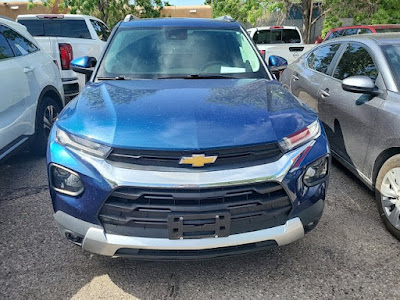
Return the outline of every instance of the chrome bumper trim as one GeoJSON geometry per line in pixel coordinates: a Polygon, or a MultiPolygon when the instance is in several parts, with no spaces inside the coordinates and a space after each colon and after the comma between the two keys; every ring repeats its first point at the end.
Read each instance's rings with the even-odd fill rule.
{"type": "Polygon", "coordinates": [[[174,250],[201,250],[240,245],[265,241],[270,240],[274,240],[280,246],[288,244],[303,237],[304,233],[303,225],[300,219],[297,217],[287,221],[285,225],[278,226],[262,230],[245,233],[231,235],[227,237],[217,238],[192,239],[182,240],[173,240],[157,238],[131,237],[105,233],[103,229],[96,227],[89,227],[82,244],[83,249],[90,252],[108,256],[114,256],[117,250],[122,248],[139,249],[174,250]]]}
{"type": "Polygon", "coordinates": [[[101,158],[97,158],[74,149],[68,148],[86,161],[98,171],[103,178],[105,178],[112,188],[123,186],[150,187],[181,188],[194,188],[217,187],[236,185],[270,181],[282,182],[283,178],[287,175],[293,164],[302,152],[314,141],[310,141],[302,146],[285,154],[277,161],[265,164],[242,168],[195,172],[189,172],[186,170],[160,171],[118,167],[109,163],[105,160],[101,158]]]}

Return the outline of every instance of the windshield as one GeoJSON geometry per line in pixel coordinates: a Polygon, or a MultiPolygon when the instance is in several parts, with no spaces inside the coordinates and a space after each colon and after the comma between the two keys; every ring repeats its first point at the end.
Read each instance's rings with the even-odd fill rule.
{"type": "Polygon", "coordinates": [[[232,77],[237,78],[268,78],[265,68],[261,64],[257,55],[250,43],[242,32],[233,30],[182,28],[161,27],[159,28],[143,28],[135,29],[129,28],[121,29],[112,40],[102,61],[97,74],[97,79],[112,78],[166,78],[194,77],[202,78],[212,74],[216,78],[232,77]]]}
{"type": "Polygon", "coordinates": [[[390,67],[390,68],[392,72],[392,76],[396,83],[398,89],[400,90],[400,45],[383,45],[385,46],[381,46],[381,47],[390,67]]]}

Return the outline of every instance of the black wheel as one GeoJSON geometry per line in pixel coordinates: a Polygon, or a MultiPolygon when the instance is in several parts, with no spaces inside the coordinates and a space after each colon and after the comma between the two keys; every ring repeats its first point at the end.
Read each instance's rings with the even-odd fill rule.
{"type": "Polygon", "coordinates": [[[400,240],[400,155],[395,155],[387,160],[383,165],[380,170],[377,177],[375,189],[375,196],[379,213],[388,231],[395,237],[400,240]]]}
{"type": "Polygon", "coordinates": [[[30,147],[31,152],[37,155],[45,155],[46,151],[47,143],[51,128],[58,116],[61,110],[60,106],[53,98],[46,96],[40,101],[37,111],[36,118],[35,130],[35,134],[31,142],[30,147]]]}

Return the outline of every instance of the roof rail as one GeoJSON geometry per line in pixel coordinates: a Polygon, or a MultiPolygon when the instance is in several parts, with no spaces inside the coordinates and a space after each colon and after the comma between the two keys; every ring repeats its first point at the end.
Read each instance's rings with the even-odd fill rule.
{"type": "Polygon", "coordinates": [[[135,20],[139,20],[139,18],[131,14],[127,14],[123,21],[124,22],[129,22],[135,20]]]}
{"type": "Polygon", "coordinates": [[[6,16],[0,15],[0,18],[5,19],[9,21],[14,21],[15,23],[15,20],[10,18],[6,16]]]}
{"type": "Polygon", "coordinates": [[[224,21],[231,22],[235,22],[235,21],[232,17],[228,15],[223,15],[225,16],[221,16],[214,19],[224,21]]]}

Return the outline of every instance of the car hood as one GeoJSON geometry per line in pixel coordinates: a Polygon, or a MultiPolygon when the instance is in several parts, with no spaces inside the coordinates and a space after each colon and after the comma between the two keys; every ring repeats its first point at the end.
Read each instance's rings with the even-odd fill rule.
{"type": "Polygon", "coordinates": [[[317,116],[312,110],[300,102],[277,82],[261,79],[185,79],[105,81],[98,83],[89,83],[78,97],[67,106],[60,115],[57,126],[73,134],[116,147],[129,148],[176,150],[191,150],[241,146],[275,142],[290,134],[298,131],[316,120],[317,116]]]}

